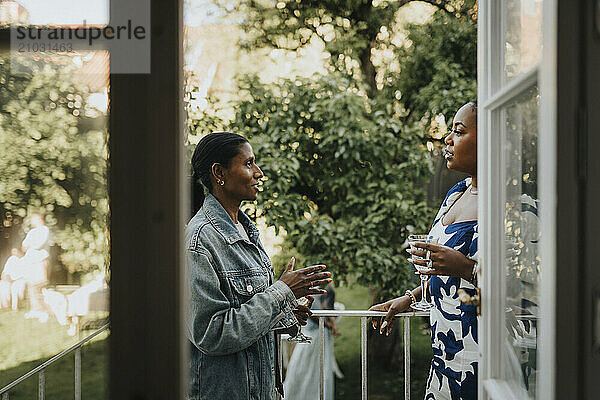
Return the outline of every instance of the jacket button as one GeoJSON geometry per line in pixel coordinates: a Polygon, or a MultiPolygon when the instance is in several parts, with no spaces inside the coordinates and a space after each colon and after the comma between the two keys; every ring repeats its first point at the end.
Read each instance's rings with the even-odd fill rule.
{"type": "Polygon", "coordinates": [[[248,284],[246,289],[247,289],[248,292],[252,292],[253,290],[253,286],[250,284],[248,284]]]}

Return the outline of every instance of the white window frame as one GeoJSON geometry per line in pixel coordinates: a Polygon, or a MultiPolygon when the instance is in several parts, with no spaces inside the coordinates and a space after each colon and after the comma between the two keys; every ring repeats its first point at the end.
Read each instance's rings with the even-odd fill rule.
{"type": "Polygon", "coordinates": [[[543,43],[542,62],[539,69],[540,108],[538,162],[538,190],[541,203],[539,228],[541,233],[539,252],[542,264],[540,286],[540,313],[537,361],[540,366],[540,371],[538,387],[538,399],[555,399],[555,382],[556,360],[555,346],[556,306],[556,241],[557,233],[556,229],[557,191],[557,119],[557,85],[558,81],[557,66],[558,9],[556,0],[544,0],[542,28],[543,43]]]}
{"type": "Polygon", "coordinates": [[[543,61],[506,83],[503,69],[504,63],[505,1],[481,0],[477,3],[479,8],[478,29],[478,177],[480,189],[479,204],[479,242],[482,268],[480,274],[482,305],[482,315],[479,322],[481,362],[479,368],[479,398],[492,400],[519,399],[510,384],[505,379],[504,363],[506,281],[505,277],[504,232],[505,181],[504,118],[502,108],[508,105],[529,89],[537,85],[541,93],[538,157],[538,180],[540,207],[540,227],[541,233],[540,248],[543,264],[540,288],[541,320],[538,348],[540,376],[537,386],[539,399],[554,399],[554,340],[551,329],[554,325],[555,266],[554,260],[555,204],[556,177],[555,123],[552,117],[555,109],[556,59],[555,54],[556,38],[556,3],[551,0],[543,0],[543,61]]]}

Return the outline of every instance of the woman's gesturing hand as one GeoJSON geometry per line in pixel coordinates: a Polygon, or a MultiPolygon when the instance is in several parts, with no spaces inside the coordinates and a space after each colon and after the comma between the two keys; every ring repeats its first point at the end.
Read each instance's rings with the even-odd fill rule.
{"type": "Polygon", "coordinates": [[[408,261],[417,265],[427,266],[433,269],[430,271],[420,273],[428,275],[439,275],[457,277],[469,280],[471,279],[475,261],[468,258],[460,252],[449,247],[437,244],[417,242],[412,245],[417,249],[406,249],[413,256],[428,258],[432,261],[427,264],[427,260],[420,260],[413,257],[408,261]]]}
{"type": "MultiPolygon", "coordinates": [[[[380,334],[386,333],[386,336],[390,334],[393,326],[392,321],[394,316],[399,313],[410,309],[411,299],[409,296],[405,295],[380,304],[375,305],[369,308],[369,311],[380,311],[387,312],[386,316],[382,318],[379,330],[380,334]]],[[[372,320],[373,328],[377,330],[379,324],[375,316],[372,320]]]]}
{"type": "Polygon", "coordinates": [[[326,293],[326,291],[315,287],[325,285],[332,282],[331,273],[323,271],[326,267],[325,265],[317,265],[311,266],[294,271],[295,259],[293,256],[290,262],[284,271],[279,280],[283,281],[292,291],[297,299],[309,295],[326,293]]]}

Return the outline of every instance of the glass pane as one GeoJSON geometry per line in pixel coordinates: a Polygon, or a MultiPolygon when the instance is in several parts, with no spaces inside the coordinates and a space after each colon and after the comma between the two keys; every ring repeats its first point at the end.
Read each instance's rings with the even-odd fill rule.
{"type": "Polygon", "coordinates": [[[513,78],[533,67],[541,60],[542,48],[542,33],[541,29],[542,17],[542,0],[507,0],[505,6],[505,38],[504,71],[506,80],[513,78]]]}
{"type": "Polygon", "coordinates": [[[78,0],[19,0],[18,2],[13,0],[2,0],[0,3],[0,25],[68,25],[72,26],[85,24],[88,25],[105,25],[109,23],[109,0],[88,0],[84,1],[78,0]]]}
{"type": "MultiPolygon", "coordinates": [[[[0,387],[3,387],[50,358],[80,341],[106,324],[108,320],[109,240],[107,170],[107,156],[108,54],[103,51],[66,55],[22,56],[8,53],[0,54],[0,328],[0,387]],[[10,68],[17,62],[22,68],[10,68]]],[[[82,348],[81,373],[84,398],[107,398],[107,389],[108,331],[104,331],[82,348]]],[[[53,398],[74,398],[74,354],[72,353],[46,368],[46,393],[53,398]]],[[[38,377],[34,376],[10,390],[10,399],[37,399],[38,377]]]]}
{"type": "Polygon", "coordinates": [[[539,269],[538,240],[540,232],[538,226],[537,164],[538,120],[539,92],[535,86],[507,107],[501,111],[505,121],[506,146],[505,150],[506,182],[505,234],[506,252],[506,319],[508,347],[506,361],[507,380],[512,381],[511,386],[522,392],[520,398],[535,398],[537,370],[536,359],[537,329],[537,319],[539,303],[539,269]]]}

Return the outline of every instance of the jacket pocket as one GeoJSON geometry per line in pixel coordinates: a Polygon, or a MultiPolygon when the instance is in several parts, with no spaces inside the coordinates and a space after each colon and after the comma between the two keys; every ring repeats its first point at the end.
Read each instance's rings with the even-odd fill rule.
{"type": "Polygon", "coordinates": [[[254,274],[256,275],[235,276],[231,276],[228,278],[236,301],[234,305],[238,307],[248,301],[252,296],[265,290],[267,286],[267,277],[261,274],[254,274]]]}

